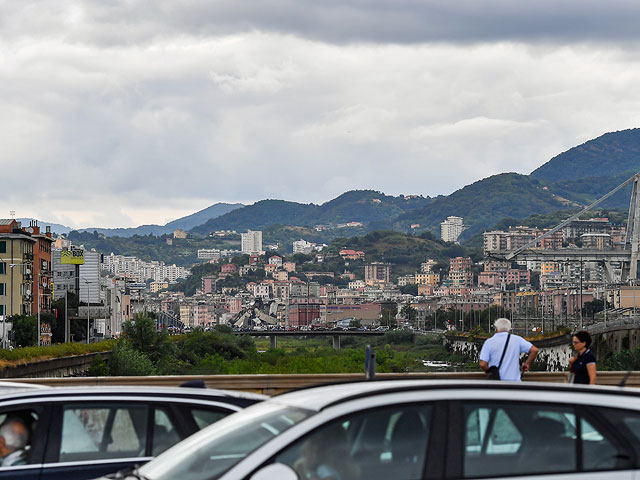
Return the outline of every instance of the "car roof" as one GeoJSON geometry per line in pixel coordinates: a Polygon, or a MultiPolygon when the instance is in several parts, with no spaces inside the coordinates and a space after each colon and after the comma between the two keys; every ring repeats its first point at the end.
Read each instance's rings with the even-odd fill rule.
{"type": "Polygon", "coordinates": [[[48,389],[49,387],[45,385],[25,383],[21,382],[0,381],[0,395],[6,393],[28,390],[48,389]]]}
{"type": "Polygon", "coordinates": [[[619,387],[536,382],[489,382],[485,380],[441,380],[419,379],[417,380],[382,380],[351,382],[311,387],[277,395],[272,401],[292,406],[318,411],[331,406],[351,400],[380,394],[427,390],[464,389],[471,389],[482,390],[491,389],[528,391],[566,391],[574,393],[627,395],[636,397],[640,394],[640,390],[626,387],[619,387]]]}
{"type": "Polygon", "coordinates": [[[240,391],[201,388],[167,387],[135,386],[94,386],[72,387],[62,386],[46,388],[28,388],[12,391],[3,391],[0,387],[0,403],[17,399],[28,400],[48,399],[76,397],[115,397],[122,396],[146,398],[169,398],[185,400],[214,401],[245,407],[269,398],[264,395],[240,391]]]}

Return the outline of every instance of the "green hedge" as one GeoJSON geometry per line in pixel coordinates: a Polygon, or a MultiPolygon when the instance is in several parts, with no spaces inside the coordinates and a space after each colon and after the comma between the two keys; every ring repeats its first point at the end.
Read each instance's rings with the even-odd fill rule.
{"type": "Polygon", "coordinates": [[[35,346],[18,348],[11,350],[0,350],[0,361],[4,361],[14,363],[22,363],[36,360],[40,360],[92,353],[111,351],[115,344],[115,340],[106,340],[104,341],[89,344],[73,343],[56,344],[49,346],[35,346]]]}

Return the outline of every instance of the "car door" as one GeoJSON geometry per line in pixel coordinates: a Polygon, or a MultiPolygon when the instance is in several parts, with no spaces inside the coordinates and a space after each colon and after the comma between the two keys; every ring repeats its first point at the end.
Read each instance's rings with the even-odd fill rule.
{"type": "Polygon", "coordinates": [[[90,479],[142,464],[207,425],[234,411],[217,406],[161,401],[114,399],[99,401],[95,400],[73,401],[55,405],[52,409],[52,425],[41,480],[90,479]]]}
{"type": "Polygon", "coordinates": [[[632,480],[637,456],[630,441],[612,427],[611,423],[592,412],[586,407],[563,404],[508,401],[466,401],[456,403],[454,424],[458,433],[452,435],[451,460],[448,465],[447,476],[451,478],[503,478],[568,479],[577,477],[588,479],[617,479],[632,480]]]}
{"type": "Polygon", "coordinates": [[[31,480],[38,480],[43,466],[43,459],[50,419],[50,410],[48,406],[38,405],[21,404],[19,405],[3,406],[0,410],[0,427],[6,422],[16,420],[25,426],[28,433],[27,445],[20,461],[10,466],[0,466],[0,479],[31,480]]]}
{"type": "Polygon", "coordinates": [[[355,479],[374,479],[415,480],[424,478],[429,465],[432,473],[440,463],[439,439],[434,437],[434,433],[441,430],[444,425],[437,421],[445,419],[443,414],[435,415],[436,403],[413,403],[380,407],[348,414],[327,422],[292,443],[275,456],[270,463],[284,464],[292,468],[300,479],[316,478],[355,479]]]}

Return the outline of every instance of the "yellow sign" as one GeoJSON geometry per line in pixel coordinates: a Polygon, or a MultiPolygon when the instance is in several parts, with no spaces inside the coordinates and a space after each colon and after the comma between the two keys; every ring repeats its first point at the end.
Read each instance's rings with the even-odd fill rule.
{"type": "Polygon", "coordinates": [[[70,264],[79,265],[84,264],[84,250],[62,250],[61,253],[61,264],[70,264]]]}

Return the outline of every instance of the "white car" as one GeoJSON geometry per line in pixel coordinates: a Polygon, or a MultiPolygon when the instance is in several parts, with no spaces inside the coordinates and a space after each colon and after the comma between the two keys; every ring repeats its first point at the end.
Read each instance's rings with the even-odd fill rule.
{"type": "Polygon", "coordinates": [[[281,395],[236,413],[181,442],[131,474],[133,478],[149,480],[293,480],[320,479],[343,480],[381,480],[485,478],[568,479],[640,479],[640,393],[635,389],[507,382],[402,380],[362,382],[311,388],[281,395]]]}

